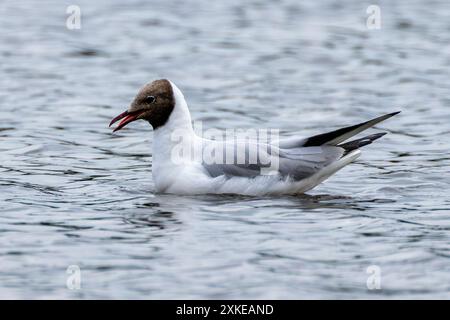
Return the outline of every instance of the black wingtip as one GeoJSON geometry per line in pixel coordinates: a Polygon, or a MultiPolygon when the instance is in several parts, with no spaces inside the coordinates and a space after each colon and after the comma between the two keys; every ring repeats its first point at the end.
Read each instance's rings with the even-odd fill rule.
{"type": "Polygon", "coordinates": [[[380,133],[374,134],[370,136],[372,138],[372,142],[373,141],[382,137],[388,133],[389,132],[382,132],[380,133]]]}
{"type": "Polygon", "coordinates": [[[392,117],[393,116],[397,115],[397,114],[401,113],[401,111],[397,111],[389,114],[388,115],[392,117]]]}
{"type": "Polygon", "coordinates": [[[368,145],[387,134],[387,132],[381,132],[379,133],[373,134],[359,139],[348,142],[343,144],[339,144],[338,146],[344,148],[346,151],[345,155],[346,154],[351,151],[362,147],[368,145]]]}
{"type": "Polygon", "coordinates": [[[310,137],[306,139],[303,145],[305,147],[313,146],[317,146],[325,144],[337,145],[345,141],[351,137],[367,129],[400,113],[401,111],[395,112],[383,115],[368,121],[363,122],[352,126],[346,127],[340,129],[310,137]]]}
{"type": "Polygon", "coordinates": [[[381,119],[383,119],[383,121],[392,117],[400,113],[401,113],[401,111],[398,111],[390,113],[383,115],[385,116],[378,117],[381,119]]]}

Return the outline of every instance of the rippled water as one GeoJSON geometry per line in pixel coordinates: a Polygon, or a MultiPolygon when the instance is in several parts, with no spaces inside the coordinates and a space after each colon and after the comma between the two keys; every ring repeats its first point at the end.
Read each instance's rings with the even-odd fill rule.
{"type": "Polygon", "coordinates": [[[271,1],[183,1],[47,1],[10,1],[0,3],[0,204],[0,298],[430,298],[450,298],[450,179],[449,175],[450,101],[450,5],[445,1],[380,1],[382,22],[381,30],[366,30],[367,5],[358,1],[271,1]],[[155,194],[151,174],[152,133],[148,124],[137,122],[115,135],[107,126],[110,119],[125,109],[141,84],[163,77],[171,79],[184,91],[195,120],[202,120],[207,128],[280,128],[284,134],[312,135],[400,109],[403,113],[378,127],[391,133],[365,149],[361,158],[307,195],[297,197],[183,196],[155,194]],[[77,3],[82,10],[81,30],[66,29],[66,6],[77,3]],[[68,265],[81,267],[81,290],[69,290],[66,286],[68,265]],[[367,290],[367,267],[377,265],[381,272],[381,290],[367,290]]]}

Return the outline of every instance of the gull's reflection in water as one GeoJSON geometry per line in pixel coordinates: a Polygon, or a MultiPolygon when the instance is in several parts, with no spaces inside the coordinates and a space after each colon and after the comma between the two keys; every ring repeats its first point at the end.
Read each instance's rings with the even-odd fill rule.
{"type": "Polygon", "coordinates": [[[213,194],[184,196],[167,194],[155,194],[151,196],[151,200],[141,197],[130,212],[125,214],[124,221],[139,228],[150,227],[162,230],[168,229],[173,230],[179,229],[183,223],[199,219],[203,213],[214,213],[214,220],[221,220],[221,214],[226,215],[226,220],[230,220],[230,212],[237,217],[244,215],[249,216],[258,214],[258,210],[264,208],[264,213],[271,212],[274,217],[286,210],[296,209],[296,214],[301,215],[302,213],[325,209],[339,209],[350,214],[361,214],[375,204],[396,202],[391,199],[374,199],[356,198],[348,196],[325,194],[308,195],[304,194],[293,196],[262,196],[258,197],[227,194],[217,195],[213,194]]]}
{"type": "Polygon", "coordinates": [[[150,213],[151,214],[145,213],[137,213],[128,215],[124,218],[124,222],[134,225],[136,228],[149,227],[155,228],[160,230],[169,229],[181,224],[181,221],[177,218],[175,213],[166,211],[157,210],[157,211],[150,213]]]}

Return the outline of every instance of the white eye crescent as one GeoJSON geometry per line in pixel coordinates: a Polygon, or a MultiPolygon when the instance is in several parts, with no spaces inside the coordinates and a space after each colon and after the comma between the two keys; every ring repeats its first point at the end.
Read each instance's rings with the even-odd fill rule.
{"type": "Polygon", "coordinates": [[[156,97],[152,96],[147,96],[144,101],[147,103],[154,103],[156,101],[156,97]]]}

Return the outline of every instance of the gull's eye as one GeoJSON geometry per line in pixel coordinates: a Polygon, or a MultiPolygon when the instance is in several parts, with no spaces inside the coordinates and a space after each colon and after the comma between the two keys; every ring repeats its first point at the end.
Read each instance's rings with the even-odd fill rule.
{"type": "Polygon", "coordinates": [[[153,96],[146,96],[144,100],[145,102],[150,104],[156,101],[156,98],[153,96]]]}

